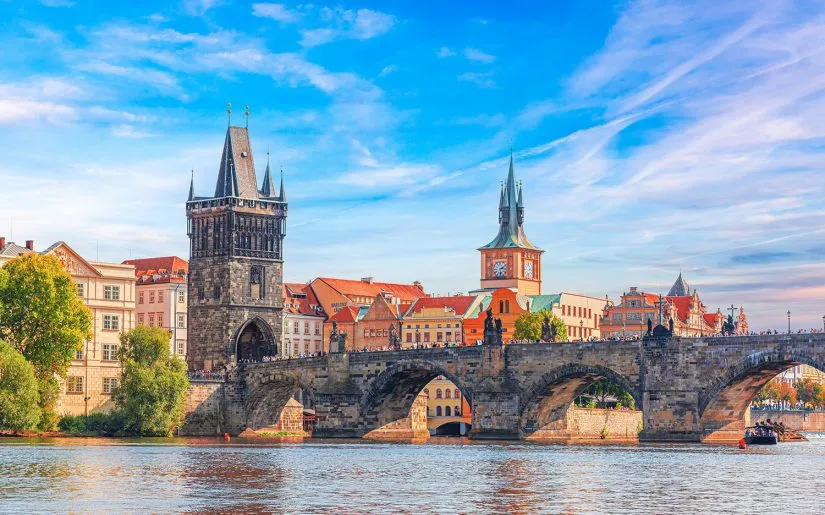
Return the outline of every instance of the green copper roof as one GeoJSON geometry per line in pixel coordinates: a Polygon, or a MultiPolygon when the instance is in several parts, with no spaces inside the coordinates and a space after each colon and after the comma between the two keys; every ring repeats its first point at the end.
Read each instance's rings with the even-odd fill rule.
{"type": "Polygon", "coordinates": [[[517,189],[514,174],[514,168],[513,155],[511,150],[508,177],[500,200],[499,213],[500,230],[495,239],[480,249],[513,248],[520,248],[540,250],[527,239],[523,229],[523,220],[524,216],[521,189],[517,189]]]}
{"type": "Polygon", "coordinates": [[[533,295],[529,296],[530,302],[530,312],[536,313],[545,309],[552,310],[553,305],[560,302],[560,294],[553,294],[551,295],[533,295]]]}

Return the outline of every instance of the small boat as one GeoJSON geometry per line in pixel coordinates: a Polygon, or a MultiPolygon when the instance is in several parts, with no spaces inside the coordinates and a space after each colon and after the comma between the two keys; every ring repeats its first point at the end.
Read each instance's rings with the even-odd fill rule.
{"type": "Polygon", "coordinates": [[[745,443],[751,445],[776,445],[778,442],[778,435],[776,431],[763,427],[747,427],[745,433],[745,443]]]}

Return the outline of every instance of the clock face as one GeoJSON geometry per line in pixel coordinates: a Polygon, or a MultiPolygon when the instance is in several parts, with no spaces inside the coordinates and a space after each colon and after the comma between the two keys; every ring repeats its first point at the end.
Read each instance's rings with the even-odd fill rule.
{"type": "Polygon", "coordinates": [[[526,278],[531,279],[533,276],[533,262],[531,261],[527,261],[524,266],[525,276],[526,278]]]}
{"type": "Polygon", "coordinates": [[[507,271],[507,267],[506,263],[502,261],[494,262],[493,272],[496,277],[504,277],[507,271]]]}

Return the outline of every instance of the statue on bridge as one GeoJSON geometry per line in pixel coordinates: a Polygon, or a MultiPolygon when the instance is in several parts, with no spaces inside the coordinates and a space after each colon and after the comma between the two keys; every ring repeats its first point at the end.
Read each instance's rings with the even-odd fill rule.
{"type": "Polygon", "coordinates": [[[400,339],[396,331],[394,324],[390,324],[389,331],[389,349],[400,349],[400,339]]]}
{"type": "Polygon", "coordinates": [[[502,345],[502,340],[501,335],[502,331],[501,324],[501,319],[493,319],[493,314],[492,309],[488,309],[486,313],[487,314],[484,325],[484,344],[489,345],[502,345]]]}
{"type": "Polygon", "coordinates": [[[345,352],[346,340],[346,333],[338,331],[337,325],[337,321],[333,320],[332,325],[332,331],[330,332],[330,336],[329,353],[341,353],[345,352]]]}
{"type": "Polygon", "coordinates": [[[722,333],[734,334],[737,330],[736,325],[733,320],[733,315],[728,315],[726,320],[722,323],[722,333]]]}
{"type": "Polygon", "coordinates": [[[671,336],[673,335],[674,329],[674,322],[672,317],[670,317],[668,323],[668,329],[671,336]]]}
{"type": "Polygon", "coordinates": [[[549,318],[546,314],[543,320],[541,332],[541,336],[540,341],[544,343],[552,342],[552,338],[551,331],[552,331],[550,322],[549,318]]]}
{"type": "Polygon", "coordinates": [[[651,318],[648,318],[647,321],[647,336],[652,336],[653,331],[653,327],[651,318]]]}

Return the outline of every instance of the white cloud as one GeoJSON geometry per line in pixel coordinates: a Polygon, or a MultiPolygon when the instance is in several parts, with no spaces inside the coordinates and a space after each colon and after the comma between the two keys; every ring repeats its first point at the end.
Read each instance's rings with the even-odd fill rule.
{"type": "Polygon", "coordinates": [[[477,49],[473,48],[466,48],[464,51],[465,58],[471,61],[480,63],[489,64],[496,60],[495,56],[477,49]]]}
{"type": "Polygon", "coordinates": [[[75,5],[75,2],[71,0],[39,0],[43,5],[49,7],[71,7],[75,5]]]}
{"type": "Polygon", "coordinates": [[[294,23],[298,21],[300,17],[300,12],[288,9],[284,4],[274,3],[256,3],[252,5],[254,16],[268,18],[285,23],[294,23]]]}
{"type": "Polygon", "coordinates": [[[398,70],[398,67],[395,65],[388,65],[383,68],[382,69],[378,75],[378,77],[385,77],[398,70]]]}
{"type": "Polygon", "coordinates": [[[437,57],[441,58],[445,58],[450,57],[455,55],[455,52],[453,51],[449,48],[445,46],[442,46],[439,50],[437,54],[437,57]]]}
{"type": "Polygon", "coordinates": [[[396,21],[394,16],[384,13],[367,9],[349,10],[339,7],[333,8],[325,7],[320,10],[320,18],[328,26],[311,29],[301,31],[302,36],[301,45],[307,47],[314,47],[334,41],[347,39],[366,40],[385,34],[395,25],[396,21]]]}
{"type": "Polygon", "coordinates": [[[185,11],[189,14],[195,16],[202,16],[209,10],[219,5],[223,0],[183,0],[183,6],[185,11]]]}
{"type": "Polygon", "coordinates": [[[469,82],[477,85],[482,88],[491,89],[496,87],[496,82],[492,79],[493,73],[491,72],[466,72],[461,74],[457,77],[459,81],[469,82]]]}
{"type": "Polygon", "coordinates": [[[385,168],[367,169],[349,173],[342,175],[339,179],[339,183],[355,186],[375,188],[382,187],[391,187],[393,188],[415,184],[431,178],[439,173],[436,167],[431,165],[413,166],[415,165],[402,165],[385,168]]]}

